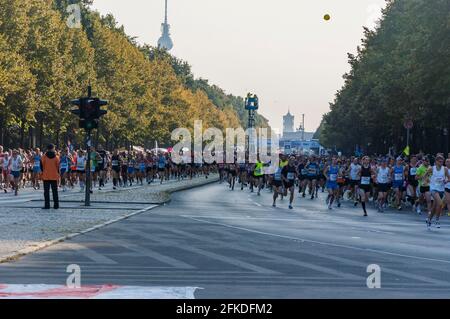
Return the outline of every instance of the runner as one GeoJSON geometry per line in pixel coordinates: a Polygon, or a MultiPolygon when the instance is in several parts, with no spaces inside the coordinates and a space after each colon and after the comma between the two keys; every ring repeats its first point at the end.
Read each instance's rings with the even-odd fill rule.
{"type": "Polygon", "coordinates": [[[430,163],[428,157],[424,157],[422,163],[419,167],[416,172],[416,180],[418,180],[419,189],[420,191],[420,195],[417,201],[416,205],[418,214],[421,214],[421,205],[425,199],[427,206],[427,217],[430,213],[432,208],[432,201],[430,189],[430,177],[427,173],[430,166],[430,163]]]}
{"type": "Polygon", "coordinates": [[[228,164],[228,178],[229,188],[233,191],[234,191],[236,178],[237,176],[237,167],[235,163],[232,163],[228,164]]]}
{"type": "Polygon", "coordinates": [[[283,185],[282,172],[282,168],[279,166],[273,176],[272,182],[273,192],[273,202],[272,206],[275,207],[276,207],[276,201],[279,194],[283,199],[283,192],[284,194],[283,185]]]}
{"type": "Polygon", "coordinates": [[[292,206],[294,198],[295,188],[295,182],[297,178],[298,174],[295,165],[294,160],[295,162],[295,157],[291,156],[288,161],[288,165],[284,166],[281,173],[282,174],[282,178],[284,189],[289,191],[290,193],[289,205],[289,209],[293,209],[293,206],[292,206]]]}
{"type": "MultiPolygon", "coordinates": [[[[309,163],[306,165],[308,180],[309,193],[311,196],[311,200],[313,200],[316,196],[317,198],[317,182],[319,174],[319,166],[318,164],[315,156],[311,156],[310,159],[309,163]]],[[[305,193],[303,193],[303,197],[305,197],[305,193]]]]}
{"type": "Polygon", "coordinates": [[[384,212],[385,207],[386,203],[387,195],[390,189],[390,183],[391,169],[387,165],[389,160],[385,159],[382,159],[380,166],[376,170],[376,174],[375,178],[378,190],[377,203],[378,212],[384,212]]]}
{"type": "Polygon", "coordinates": [[[370,159],[367,155],[363,159],[363,163],[358,175],[360,179],[360,183],[359,187],[360,191],[360,201],[364,212],[364,216],[367,217],[368,216],[366,208],[366,206],[369,200],[372,182],[371,181],[372,177],[375,175],[370,165],[370,159]]]}
{"type": "Polygon", "coordinates": [[[306,161],[304,157],[302,157],[299,159],[299,163],[297,169],[297,170],[299,174],[299,190],[298,192],[304,194],[301,196],[305,197],[305,193],[308,182],[308,171],[306,168],[306,161]]]}
{"type": "Polygon", "coordinates": [[[405,167],[403,164],[403,159],[400,157],[398,157],[395,166],[392,168],[391,173],[393,184],[393,188],[395,191],[396,197],[395,201],[395,205],[399,211],[402,210],[402,201],[405,190],[405,180],[406,172],[405,167]]]}
{"type": "Polygon", "coordinates": [[[448,170],[444,165],[444,157],[438,153],[435,160],[435,165],[429,168],[427,173],[430,177],[430,189],[432,197],[434,201],[433,207],[428,217],[427,222],[427,228],[430,229],[432,224],[433,217],[435,217],[435,226],[440,229],[440,219],[443,207],[442,207],[445,190],[445,181],[450,177],[448,170]]]}
{"type": "Polygon", "coordinates": [[[361,166],[359,163],[359,158],[355,157],[350,165],[348,172],[350,180],[349,183],[350,189],[351,189],[354,201],[354,206],[357,206],[358,202],[360,178],[360,174],[361,166]]]}
{"type": "Polygon", "coordinates": [[[19,186],[21,175],[21,171],[23,167],[23,160],[21,156],[19,155],[19,151],[17,150],[13,150],[12,155],[13,156],[9,159],[9,163],[10,173],[12,177],[12,184],[14,191],[14,195],[17,196],[18,194],[19,186]]]}
{"type": "Polygon", "coordinates": [[[117,149],[115,149],[112,156],[111,157],[111,169],[113,180],[113,190],[117,190],[118,185],[120,185],[120,174],[121,170],[122,162],[121,158],[117,149]]]}
{"type": "MultiPolygon", "coordinates": [[[[447,181],[445,187],[445,199],[447,206],[448,211],[450,214],[450,178],[448,177],[447,176],[447,181]]],[[[449,173],[450,175],[450,156],[446,161],[446,166],[447,170],[449,173]]]]}
{"type": "Polygon", "coordinates": [[[85,185],[86,165],[86,158],[85,154],[83,150],[79,150],[77,154],[76,163],[78,182],[79,180],[80,191],[83,192],[84,190],[85,185]]]}
{"type": "Polygon", "coordinates": [[[108,159],[108,155],[106,151],[104,149],[102,145],[99,145],[98,148],[97,155],[98,153],[97,160],[97,167],[96,171],[99,176],[99,190],[101,190],[103,186],[104,188],[105,186],[105,182],[107,177],[108,159]]]}
{"type": "Polygon", "coordinates": [[[66,186],[68,176],[69,168],[72,162],[68,154],[68,151],[64,149],[64,150],[61,151],[60,162],[60,169],[59,167],[60,173],[60,184],[62,187],[63,192],[66,192],[67,189],[66,186]]]}
{"type": "Polygon", "coordinates": [[[164,180],[166,174],[166,170],[167,160],[163,153],[160,153],[158,159],[158,174],[160,178],[160,184],[162,184],[164,180]]]}
{"type": "Polygon", "coordinates": [[[329,211],[330,210],[332,210],[332,205],[334,201],[337,197],[338,200],[338,193],[339,187],[337,183],[337,180],[339,172],[339,167],[337,163],[337,158],[333,157],[330,165],[328,165],[324,168],[323,173],[323,174],[326,178],[326,187],[328,191],[328,194],[326,202],[327,202],[329,211]]]}
{"type": "Polygon", "coordinates": [[[264,164],[260,161],[259,154],[257,156],[257,160],[255,164],[253,173],[254,185],[255,186],[258,188],[257,195],[260,196],[260,192],[263,186],[264,166],[264,164]]]}
{"type": "Polygon", "coordinates": [[[412,156],[409,164],[408,164],[406,168],[407,184],[407,197],[410,202],[412,206],[413,211],[418,212],[417,203],[418,180],[416,178],[417,171],[418,167],[417,158],[416,156],[412,156]]]}
{"type": "Polygon", "coordinates": [[[42,155],[40,149],[36,148],[32,154],[32,169],[31,173],[32,185],[35,190],[40,189],[39,178],[40,180],[41,168],[41,159],[42,155]]]}

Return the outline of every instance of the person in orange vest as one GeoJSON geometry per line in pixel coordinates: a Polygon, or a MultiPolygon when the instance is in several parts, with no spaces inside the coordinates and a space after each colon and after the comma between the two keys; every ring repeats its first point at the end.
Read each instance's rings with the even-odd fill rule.
{"type": "Polygon", "coordinates": [[[55,145],[51,144],[47,147],[47,151],[41,159],[42,178],[44,185],[44,195],[45,205],[42,209],[50,209],[50,187],[52,190],[53,200],[55,209],[59,209],[58,186],[58,182],[60,178],[59,168],[60,166],[60,160],[55,150],[55,145]]]}

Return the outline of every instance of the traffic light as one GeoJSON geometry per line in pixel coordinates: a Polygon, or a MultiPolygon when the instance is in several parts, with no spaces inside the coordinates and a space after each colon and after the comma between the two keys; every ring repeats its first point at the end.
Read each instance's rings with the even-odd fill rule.
{"type": "Polygon", "coordinates": [[[250,93],[249,93],[246,98],[245,101],[245,109],[248,110],[258,110],[259,106],[259,100],[257,96],[258,95],[253,95],[250,93]]]}
{"type": "Polygon", "coordinates": [[[72,100],[71,104],[79,107],[71,111],[71,112],[76,115],[80,118],[79,127],[88,130],[98,128],[99,124],[99,119],[103,116],[107,114],[107,110],[102,110],[101,107],[107,105],[108,103],[107,101],[96,98],[79,98],[81,99],[72,100]]]}

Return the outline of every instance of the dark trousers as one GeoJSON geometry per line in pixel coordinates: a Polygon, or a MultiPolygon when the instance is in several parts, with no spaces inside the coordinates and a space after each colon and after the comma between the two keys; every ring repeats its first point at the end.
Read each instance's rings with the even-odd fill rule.
{"type": "Polygon", "coordinates": [[[44,194],[45,206],[46,208],[50,208],[50,188],[52,189],[54,208],[59,208],[58,188],[58,184],[57,181],[44,181],[44,194]]]}

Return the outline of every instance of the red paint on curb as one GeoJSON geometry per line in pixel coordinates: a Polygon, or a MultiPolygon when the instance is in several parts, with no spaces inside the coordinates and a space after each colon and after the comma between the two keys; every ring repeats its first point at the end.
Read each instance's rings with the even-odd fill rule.
{"type": "MultiPolygon", "coordinates": [[[[120,287],[121,286],[109,285],[103,285],[101,286],[83,286],[80,288],[69,288],[65,286],[40,291],[32,292],[22,292],[18,293],[8,292],[0,292],[0,297],[4,298],[11,297],[23,297],[46,298],[54,298],[58,297],[69,298],[80,298],[87,299],[92,298],[100,294],[112,291],[120,287]]],[[[5,288],[8,286],[0,286],[0,290],[5,288]]]]}

